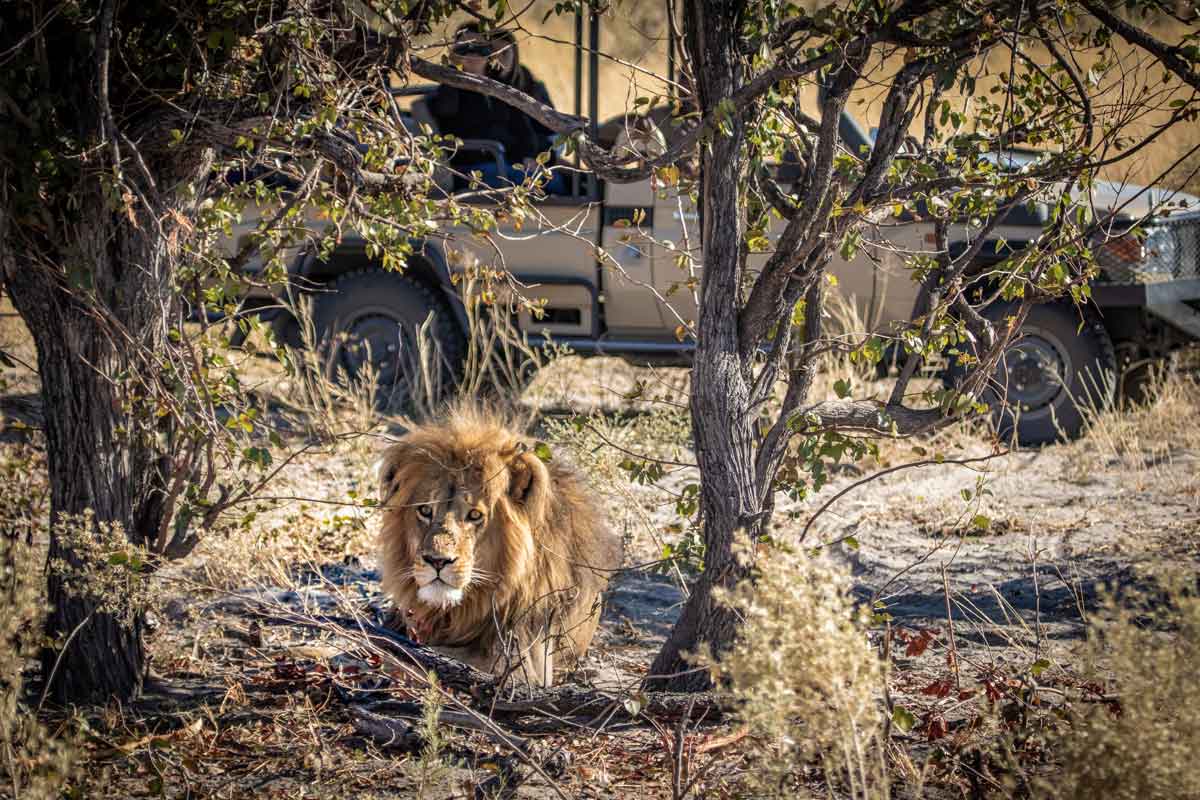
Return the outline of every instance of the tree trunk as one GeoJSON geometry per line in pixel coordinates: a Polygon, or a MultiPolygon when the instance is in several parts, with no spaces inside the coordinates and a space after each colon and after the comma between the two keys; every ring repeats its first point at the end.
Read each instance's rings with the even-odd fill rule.
{"type": "MultiPolygon", "coordinates": [[[[755,413],[750,407],[750,366],[739,357],[738,302],[746,262],[742,248],[745,220],[740,194],[746,184],[743,123],[730,121],[730,135],[718,134],[701,149],[701,184],[702,250],[704,254],[697,338],[690,396],[694,438],[701,475],[701,509],[705,546],[705,566],[671,635],[651,667],[648,687],[678,691],[701,691],[711,686],[708,673],[690,666],[684,655],[705,645],[716,654],[730,647],[739,624],[738,615],[714,602],[713,588],[733,586],[747,575],[745,560],[734,551],[737,537],[751,543],[761,531],[767,511],[755,477],[755,413]]],[[[745,73],[738,52],[740,3],[709,1],[685,4],[685,34],[694,66],[700,110],[705,114],[738,89],[745,73]]]]}
{"type": "Polygon", "coordinates": [[[167,347],[167,328],[176,305],[170,290],[168,245],[147,213],[137,215],[132,225],[126,213],[115,212],[99,183],[79,190],[79,224],[57,231],[61,238],[42,249],[62,257],[56,264],[30,257],[28,250],[10,249],[2,265],[6,287],[36,343],[43,404],[51,500],[47,632],[54,643],[43,655],[43,676],[50,681],[49,696],[60,702],[87,703],[127,700],[139,693],[146,668],[141,609],[118,615],[109,612],[112,603],[67,580],[57,565],[65,563],[72,577],[108,566],[84,555],[60,523],[64,514],[77,515],[90,510],[96,522],[120,523],[129,541],[142,546],[154,541],[162,520],[163,473],[168,462],[162,441],[145,421],[146,384],[140,382],[167,347]]]}

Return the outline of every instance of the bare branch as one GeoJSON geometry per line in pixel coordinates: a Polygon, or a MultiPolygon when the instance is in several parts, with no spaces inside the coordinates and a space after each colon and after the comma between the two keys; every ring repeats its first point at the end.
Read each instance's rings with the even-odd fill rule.
{"type": "Polygon", "coordinates": [[[1129,23],[1095,0],[1085,0],[1082,4],[1096,19],[1130,43],[1144,50],[1155,58],[1160,65],[1200,92],[1200,75],[1181,55],[1181,48],[1167,44],[1144,30],[1129,23]]]}

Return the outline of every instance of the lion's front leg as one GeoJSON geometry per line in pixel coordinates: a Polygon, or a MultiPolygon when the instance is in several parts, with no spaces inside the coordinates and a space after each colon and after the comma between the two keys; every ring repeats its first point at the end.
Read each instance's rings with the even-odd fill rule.
{"type": "Polygon", "coordinates": [[[549,640],[545,637],[532,636],[525,632],[512,634],[497,642],[489,671],[502,680],[512,679],[519,683],[531,686],[550,686],[553,682],[554,659],[549,640]]]}
{"type": "Polygon", "coordinates": [[[489,649],[482,649],[477,646],[442,646],[438,645],[433,647],[437,652],[447,657],[461,662],[481,672],[495,674],[493,669],[496,662],[493,652],[489,649]]]}

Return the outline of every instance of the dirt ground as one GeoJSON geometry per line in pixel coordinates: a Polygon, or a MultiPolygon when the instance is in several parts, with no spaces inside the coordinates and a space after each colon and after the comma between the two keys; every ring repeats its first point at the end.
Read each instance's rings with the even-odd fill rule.
{"type": "MultiPolygon", "coordinates": [[[[1045,687],[1075,685],[1074,661],[1101,587],[1137,583],[1142,567],[1167,561],[1195,566],[1200,550],[1200,437],[1193,429],[1200,402],[1193,378],[1173,381],[1162,401],[1150,409],[1098,415],[1088,436],[1075,442],[1006,454],[977,430],[960,428],[920,442],[886,442],[877,458],[843,466],[826,488],[801,505],[781,503],[772,536],[794,546],[816,508],[856,483],[817,519],[803,544],[832,554],[850,568],[858,595],[878,612],[872,636],[892,657],[891,701],[911,715],[910,729],[891,731],[904,762],[922,775],[924,796],[962,796],[974,785],[967,769],[939,766],[970,747],[981,704],[999,702],[1033,670],[1045,687]],[[944,463],[885,471],[938,453],[970,464],[944,463]]],[[[344,614],[382,623],[389,609],[380,591],[374,553],[375,516],[356,499],[372,493],[371,467],[377,452],[403,429],[384,420],[343,443],[307,452],[289,465],[257,508],[250,535],[233,530],[207,539],[191,559],[162,571],[150,643],[154,679],[147,700],[135,708],[111,708],[90,717],[78,740],[79,796],[260,797],[471,797],[483,785],[510,774],[512,755],[484,732],[444,729],[437,755],[395,752],[364,735],[348,708],[365,697],[393,702],[422,698],[422,688],[387,670],[361,643],[304,621],[344,614]]],[[[631,483],[618,465],[631,452],[689,463],[687,421],[665,401],[683,402],[687,374],[677,370],[636,370],[612,359],[568,359],[541,375],[524,397],[538,435],[592,478],[614,526],[626,536],[628,570],[614,578],[600,630],[585,663],[569,679],[610,692],[614,704],[637,703],[639,681],[670,629],[686,596],[687,568],[662,561],[663,551],[683,535],[673,496],[699,479],[694,468],[676,468],[652,486],[631,483]],[[566,422],[582,414],[589,422],[582,431],[566,422]]],[[[526,771],[516,797],[672,797],[674,731],[655,724],[603,724],[536,738],[539,752],[562,752],[555,775],[526,771]]],[[[739,779],[754,763],[743,728],[728,718],[682,730],[697,796],[739,796],[739,779]]],[[[38,421],[32,381],[17,371],[6,373],[0,446],[8,459],[38,421]]]]}

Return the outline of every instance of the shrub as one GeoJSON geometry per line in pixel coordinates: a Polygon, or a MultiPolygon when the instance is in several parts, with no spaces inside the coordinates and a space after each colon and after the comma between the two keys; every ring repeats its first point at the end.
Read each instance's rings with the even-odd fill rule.
{"type": "Polygon", "coordinates": [[[716,662],[704,653],[698,659],[713,669],[714,679],[727,681],[739,703],[739,713],[762,749],[752,775],[754,796],[794,797],[797,767],[816,763],[831,793],[872,800],[890,796],[884,758],[886,722],[883,700],[887,673],[886,666],[866,637],[866,610],[854,607],[848,574],[824,558],[775,551],[755,582],[742,583],[733,592],[721,592],[717,599],[740,610],[746,621],[733,649],[716,662]]]}
{"type": "Polygon", "coordinates": [[[0,495],[0,795],[18,798],[56,798],[69,775],[69,747],[63,740],[52,737],[31,706],[38,699],[29,697],[24,673],[41,642],[45,610],[43,572],[33,541],[44,536],[45,518],[39,513],[44,505],[44,464],[34,450],[22,448],[9,452],[0,466],[0,478],[6,488],[0,495]]]}
{"type": "Polygon", "coordinates": [[[1104,702],[1090,703],[1082,711],[1077,704],[1068,715],[1068,722],[1050,743],[1062,766],[1058,775],[1045,781],[1046,795],[1062,798],[1104,797],[1113,800],[1170,800],[1200,797],[1200,763],[1195,755],[1200,746],[1200,682],[1196,676],[1196,664],[1200,662],[1200,603],[1194,577],[1172,576],[1163,581],[1164,594],[1133,593],[1120,600],[1110,596],[1092,621],[1092,633],[1085,648],[1088,664],[1098,675],[1096,688],[1104,702]]]}

